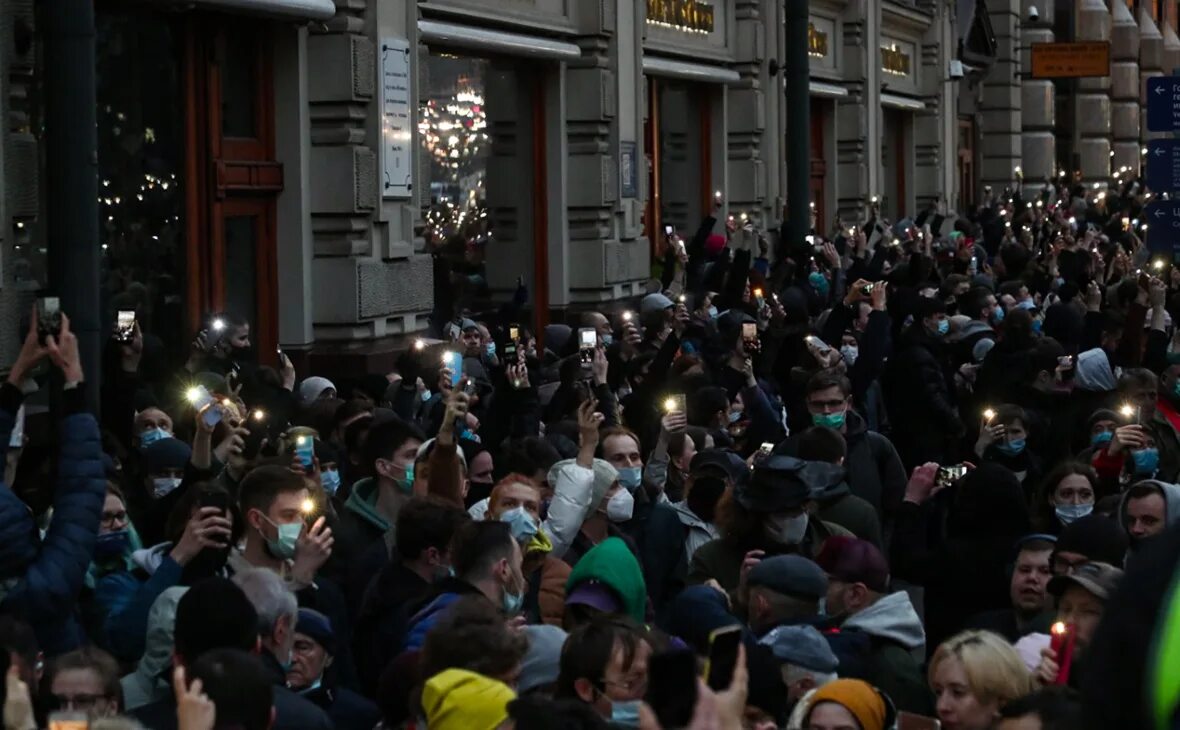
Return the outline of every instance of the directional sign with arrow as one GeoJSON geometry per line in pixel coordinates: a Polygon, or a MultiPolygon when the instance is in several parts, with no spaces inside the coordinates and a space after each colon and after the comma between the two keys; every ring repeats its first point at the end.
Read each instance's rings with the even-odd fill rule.
{"type": "Polygon", "coordinates": [[[1171,132],[1180,131],[1180,77],[1154,77],[1147,79],[1147,125],[1149,130],[1155,132],[1171,132]]]}
{"type": "Polygon", "coordinates": [[[1176,254],[1180,252],[1180,200],[1157,200],[1150,203],[1144,208],[1143,217],[1148,226],[1146,234],[1146,243],[1149,250],[1154,254],[1161,254],[1172,260],[1176,260],[1176,254]]]}
{"type": "Polygon", "coordinates": [[[1146,159],[1145,182],[1149,189],[1157,193],[1180,191],[1180,139],[1160,139],[1149,141],[1146,159]]]}

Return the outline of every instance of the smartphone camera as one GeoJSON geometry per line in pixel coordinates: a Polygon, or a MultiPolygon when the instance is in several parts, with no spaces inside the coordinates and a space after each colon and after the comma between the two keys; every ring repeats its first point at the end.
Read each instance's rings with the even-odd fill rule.
{"type": "Polygon", "coordinates": [[[115,331],[115,336],[116,340],[123,343],[127,343],[133,341],[136,321],[136,315],[134,311],[122,310],[118,310],[115,331]]]}
{"type": "Polygon", "coordinates": [[[870,283],[861,287],[861,294],[865,296],[871,296],[873,291],[875,287],[875,284],[870,283]]]}
{"type": "Polygon", "coordinates": [[[584,365],[589,365],[593,362],[595,348],[597,345],[597,331],[593,328],[579,328],[579,343],[581,363],[584,365]]]}
{"type": "Polygon", "coordinates": [[[44,345],[48,336],[59,337],[61,330],[62,322],[60,306],[60,301],[58,297],[44,297],[37,299],[38,337],[40,344],[44,345]]]}
{"type": "Polygon", "coordinates": [[[664,232],[666,236],[672,236],[674,230],[673,226],[669,225],[664,225],[664,232]]]}
{"type": "Polygon", "coordinates": [[[663,405],[666,413],[686,413],[687,409],[686,402],[686,396],[682,394],[668,396],[664,401],[663,405]]]}

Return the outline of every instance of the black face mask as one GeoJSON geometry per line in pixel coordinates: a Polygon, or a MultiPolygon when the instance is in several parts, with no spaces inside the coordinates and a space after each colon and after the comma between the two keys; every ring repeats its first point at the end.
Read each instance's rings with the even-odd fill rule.
{"type": "Polygon", "coordinates": [[[249,347],[235,347],[231,346],[228,351],[229,357],[233,362],[241,364],[251,363],[255,361],[255,356],[253,348],[249,347]]]}

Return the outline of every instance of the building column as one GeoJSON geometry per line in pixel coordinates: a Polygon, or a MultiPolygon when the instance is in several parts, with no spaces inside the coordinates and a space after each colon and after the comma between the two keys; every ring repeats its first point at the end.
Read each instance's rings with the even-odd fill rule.
{"type": "MultiPolygon", "coordinates": [[[[423,49],[418,44],[416,0],[369,1],[340,4],[336,15],[324,24],[312,26],[306,41],[308,114],[310,122],[309,181],[309,213],[314,256],[311,262],[312,292],[311,306],[315,343],[310,359],[345,373],[373,372],[392,366],[396,351],[404,346],[406,338],[424,329],[433,303],[433,262],[417,232],[420,216],[421,174],[415,175],[410,196],[384,199],[382,172],[383,121],[379,90],[381,59],[385,39],[400,39],[409,43],[408,103],[412,121],[417,117],[423,49]]],[[[411,160],[418,161],[421,153],[416,125],[411,124],[411,160]]]]}
{"type": "Polygon", "coordinates": [[[1021,17],[1023,21],[1021,35],[1021,67],[1023,71],[1021,87],[1022,125],[1021,163],[1025,179],[1039,187],[1042,182],[1053,177],[1056,165],[1056,88],[1052,80],[1031,78],[1031,46],[1035,43],[1051,43],[1055,41],[1053,22],[1055,0],[1024,0],[1021,17]],[[1036,22],[1028,21],[1031,6],[1038,6],[1039,18],[1036,22]]]}
{"type": "Polygon", "coordinates": [[[998,191],[1012,184],[1016,167],[1021,165],[1022,145],[1022,105],[1020,77],[1021,13],[1021,0],[999,0],[987,6],[997,43],[996,60],[985,79],[979,117],[982,147],[980,176],[982,183],[998,191]]]}
{"type": "Polygon", "coordinates": [[[766,159],[763,153],[763,147],[768,137],[766,120],[767,90],[779,93],[782,76],[769,77],[766,62],[769,48],[774,48],[767,40],[761,0],[737,0],[735,11],[737,41],[734,46],[737,50],[735,69],[742,75],[742,82],[726,91],[727,119],[724,152],[720,157],[725,171],[713,170],[714,180],[726,180],[730,210],[747,211],[755,218],[755,225],[765,229],[767,220],[778,220],[778,212],[767,211],[766,201],[766,159]]]}
{"type": "Polygon", "coordinates": [[[1113,170],[1120,170],[1126,166],[1134,174],[1138,171],[1141,158],[1139,138],[1140,127],[1139,58],[1139,28],[1126,4],[1121,2],[1113,2],[1111,13],[1112,18],[1111,43],[1112,58],[1111,69],[1111,93],[1113,156],[1110,163],[1113,170]]]}
{"type": "Polygon", "coordinates": [[[881,68],[880,44],[881,32],[881,9],[878,0],[850,0],[843,17],[843,51],[845,55],[846,84],[851,94],[839,100],[836,106],[837,126],[837,212],[850,222],[862,220],[871,195],[881,195],[881,126],[882,116],[880,100],[881,68]]]}
{"type": "MultiPolygon", "coordinates": [[[[1139,55],[1139,97],[1140,108],[1145,108],[1147,102],[1146,95],[1146,79],[1163,75],[1163,37],[1154,21],[1148,8],[1144,6],[1139,9],[1139,32],[1140,36],[1139,55]]],[[[1141,147],[1150,139],[1160,136],[1147,131],[1146,114],[1140,114],[1140,139],[1141,147]]]]}
{"type": "Polygon", "coordinates": [[[942,196],[952,201],[955,175],[946,175],[948,168],[952,170],[958,162],[954,151],[956,135],[956,120],[955,98],[947,81],[950,60],[954,57],[956,44],[950,41],[954,36],[949,9],[943,3],[932,3],[923,7],[934,16],[921,41],[921,91],[926,104],[926,110],[915,114],[913,128],[914,152],[914,207],[910,212],[915,215],[942,196]]]}
{"type": "MultiPolygon", "coordinates": [[[[567,66],[565,90],[567,150],[568,271],[571,303],[605,301],[639,295],[650,270],[650,247],[642,229],[642,198],[620,200],[619,167],[620,141],[635,142],[635,164],[643,164],[643,109],[642,34],[646,11],[644,5],[623,0],[597,0],[580,4],[578,44],[583,56],[567,66]]],[[[646,187],[646,174],[639,174],[641,189],[646,187]]]]}
{"type": "MultiPolygon", "coordinates": [[[[1111,106],[1111,81],[1109,77],[1078,78],[1074,98],[1074,158],[1083,183],[1109,182],[1111,175],[1112,121],[1111,106]]],[[[1076,0],[1075,41],[1110,41],[1112,18],[1103,0],[1076,0]]]]}
{"type": "Polygon", "coordinates": [[[1161,23],[1160,30],[1163,39],[1162,50],[1163,71],[1165,75],[1172,75],[1177,68],[1180,67],[1180,38],[1170,24],[1166,23],[1161,23]]]}

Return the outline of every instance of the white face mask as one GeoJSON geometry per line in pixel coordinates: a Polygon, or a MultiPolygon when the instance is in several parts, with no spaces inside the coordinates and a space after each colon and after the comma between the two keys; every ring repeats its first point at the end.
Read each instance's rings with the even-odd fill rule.
{"type": "Polygon", "coordinates": [[[804,512],[796,516],[791,517],[783,515],[770,515],[767,521],[766,530],[775,540],[784,545],[795,545],[800,544],[805,536],[808,524],[808,514],[804,512]]]}
{"type": "Polygon", "coordinates": [[[634,503],[634,497],[627,489],[619,489],[609,500],[606,507],[606,513],[609,520],[613,522],[625,522],[631,519],[633,513],[634,503]]]}
{"type": "Polygon", "coordinates": [[[156,499],[160,499],[175,490],[181,485],[182,479],[175,477],[164,477],[162,478],[155,478],[152,480],[153,490],[153,495],[156,499]]]}
{"type": "Polygon", "coordinates": [[[841,355],[846,365],[851,367],[855,362],[858,356],[858,346],[854,345],[843,345],[840,349],[841,355]]]}

